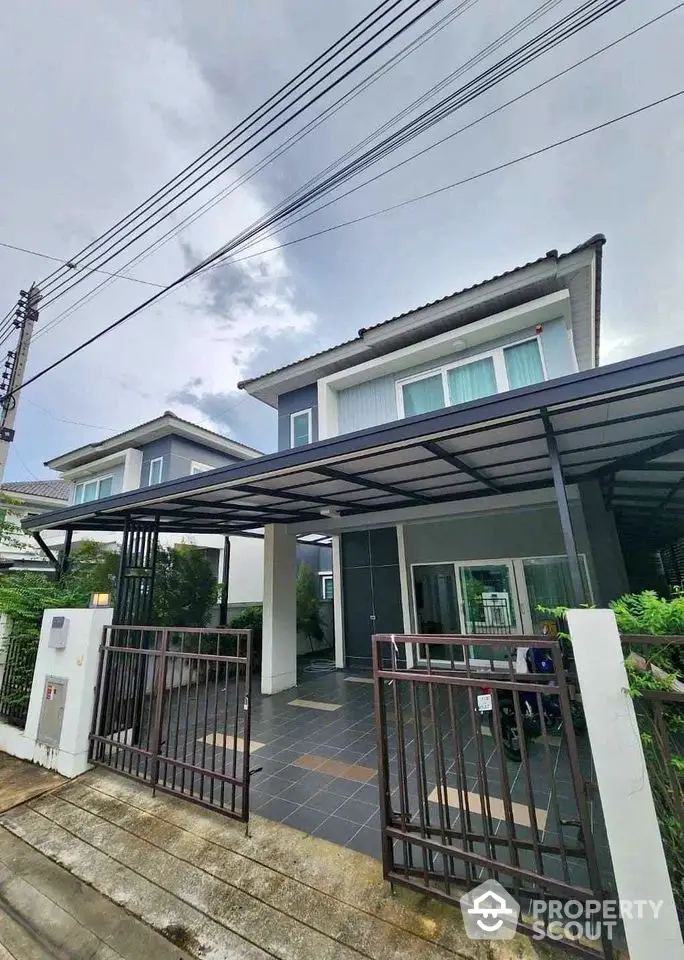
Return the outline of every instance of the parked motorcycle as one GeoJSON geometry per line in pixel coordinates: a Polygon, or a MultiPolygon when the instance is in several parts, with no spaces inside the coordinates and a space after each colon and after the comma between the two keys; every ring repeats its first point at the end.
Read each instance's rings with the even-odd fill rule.
{"type": "MultiPolygon", "coordinates": [[[[557,735],[562,732],[563,724],[559,697],[554,694],[542,694],[539,699],[536,693],[520,692],[518,696],[520,717],[522,721],[522,731],[520,730],[512,691],[498,691],[498,715],[504,753],[512,760],[520,762],[522,758],[521,743],[521,736],[532,741],[542,735],[542,715],[543,727],[548,735],[557,735]],[[539,706],[541,700],[541,717],[539,706]]],[[[535,682],[539,682],[539,675],[554,675],[555,671],[554,663],[547,649],[530,647],[525,654],[526,673],[535,674],[535,682]]],[[[574,694],[570,699],[570,714],[574,732],[581,735],[587,727],[581,701],[574,694]]],[[[488,720],[492,736],[495,737],[494,720],[490,712],[488,720]]],[[[524,683],[525,672],[518,675],[524,683]]],[[[549,680],[549,686],[555,685],[553,680],[549,680]]]]}

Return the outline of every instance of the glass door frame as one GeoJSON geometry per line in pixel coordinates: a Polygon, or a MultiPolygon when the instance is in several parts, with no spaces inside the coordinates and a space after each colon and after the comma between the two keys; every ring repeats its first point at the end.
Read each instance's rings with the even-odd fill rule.
{"type": "MultiPolygon", "coordinates": [[[[511,631],[512,635],[532,635],[534,631],[529,597],[525,579],[524,560],[544,560],[567,559],[565,554],[529,556],[516,558],[499,558],[488,560],[436,561],[412,563],[408,565],[409,571],[411,612],[414,628],[418,630],[418,615],[416,598],[415,581],[413,573],[414,567],[453,566],[457,594],[456,598],[460,620],[464,627],[466,621],[460,572],[461,568],[484,566],[507,566],[513,591],[514,612],[517,620],[516,629],[511,631]]],[[[589,566],[586,553],[578,553],[578,559],[584,570],[589,595],[588,602],[594,604],[594,590],[589,571],[589,566]]],[[[488,666],[490,661],[472,659],[472,664],[478,666],[488,666]]],[[[434,661],[442,665],[449,661],[434,661]]],[[[407,654],[411,655],[407,644],[407,654]]],[[[423,664],[425,660],[416,661],[423,664]]]]}
{"type": "MultiPolygon", "coordinates": [[[[461,569],[466,568],[494,566],[507,568],[512,591],[511,599],[516,622],[516,628],[511,630],[511,634],[518,635],[527,632],[527,624],[531,622],[524,579],[521,584],[525,592],[525,604],[521,603],[519,574],[516,570],[515,561],[510,558],[499,558],[491,560],[440,561],[411,563],[409,567],[410,575],[411,603],[411,611],[416,631],[418,627],[418,614],[414,568],[421,567],[449,566],[453,568],[456,587],[456,600],[460,622],[463,629],[467,621],[461,578],[461,569]],[[526,607],[526,616],[525,618],[522,607],[526,607]]],[[[489,666],[491,661],[472,658],[470,662],[475,666],[489,666]]],[[[433,661],[441,665],[450,661],[433,661]]],[[[418,659],[418,663],[425,663],[425,660],[418,659]]]]}

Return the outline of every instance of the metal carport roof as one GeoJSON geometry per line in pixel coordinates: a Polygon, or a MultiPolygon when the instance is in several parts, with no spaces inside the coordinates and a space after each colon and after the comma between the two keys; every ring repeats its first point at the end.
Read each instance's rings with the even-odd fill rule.
{"type": "Polygon", "coordinates": [[[327,517],[361,515],[401,508],[543,488],[553,485],[548,449],[549,437],[555,436],[566,484],[598,477],[623,532],[654,542],[669,542],[684,534],[684,348],[679,347],[346,435],[199,474],[30,518],[24,522],[25,529],[122,530],[127,517],[138,519],[159,517],[159,532],[236,534],[272,523],[319,521],[323,531],[327,517]]]}

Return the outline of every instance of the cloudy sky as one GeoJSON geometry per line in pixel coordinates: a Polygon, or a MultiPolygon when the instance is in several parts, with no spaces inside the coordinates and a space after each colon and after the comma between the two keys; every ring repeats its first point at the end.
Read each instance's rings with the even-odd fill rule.
{"type": "MultiPolygon", "coordinates": [[[[684,292],[684,97],[591,137],[431,199],[301,243],[287,241],[473,174],[682,88],[683,9],[433,151],[249,251],[256,256],[206,272],[26,389],[22,395],[7,479],[48,476],[43,460],[160,414],[166,408],[267,451],[275,447],[275,412],[236,390],[236,382],[347,338],[370,324],[542,255],[550,248],[568,249],[597,232],[606,233],[602,363],[684,342],[681,302],[684,292]]],[[[0,172],[0,241],[67,260],[184,167],[371,9],[371,0],[253,0],[241,3],[218,0],[24,0],[3,6],[0,31],[0,172]]],[[[31,350],[29,376],[156,291],[150,284],[165,284],[220,246],[538,6],[536,0],[474,0],[457,19],[335,115],[126,272],[147,284],[97,275],[43,310],[31,350]],[[97,294],[70,309],[99,283],[97,294]]],[[[601,21],[526,68],[378,166],[384,169],[672,6],[674,0],[628,0],[601,21]]],[[[10,308],[20,288],[46,276],[56,264],[0,246],[0,315],[10,308]]],[[[115,270],[248,169],[246,160],[108,267],[115,270]]],[[[579,0],[561,0],[525,38],[574,8],[579,0]]],[[[423,23],[422,30],[457,7],[455,0],[446,0],[423,23]]],[[[374,62],[380,64],[418,32],[418,27],[374,62]]],[[[267,155],[265,144],[250,162],[267,155]]]]}

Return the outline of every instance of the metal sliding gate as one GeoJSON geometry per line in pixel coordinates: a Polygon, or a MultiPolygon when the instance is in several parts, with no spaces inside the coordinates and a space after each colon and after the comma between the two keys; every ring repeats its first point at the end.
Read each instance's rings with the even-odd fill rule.
{"type": "Polygon", "coordinates": [[[252,636],[250,630],[155,627],[119,625],[105,627],[100,653],[95,704],[90,740],[90,761],[145,782],[155,790],[176,794],[245,822],[249,816],[252,636]]]}
{"type": "MultiPolygon", "coordinates": [[[[593,827],[601,812],[587,798],[592,765],[587,739],[574,734],[583,719],[569,688],[559,639],[549,637],[432,635],[428,636],[378,635],[373,637],[373,664],[380,789],[383,872],[387,880],[458,905],[462,893],[491,878],[504,886],[521,905],[520,929],[529,934],[547,931],[548,915],[532,906],[551,899],[584,903],[610,896],[603,891],[593,827]],[[515,665],[530,647],[544,654],[546,672],[520,675],[515,665]],[[532,915],[543,925],[532,927],[532,915]]],[[[601,930],[571,946],[583,956],[612,958],[611,945],[601,930]]]]}

